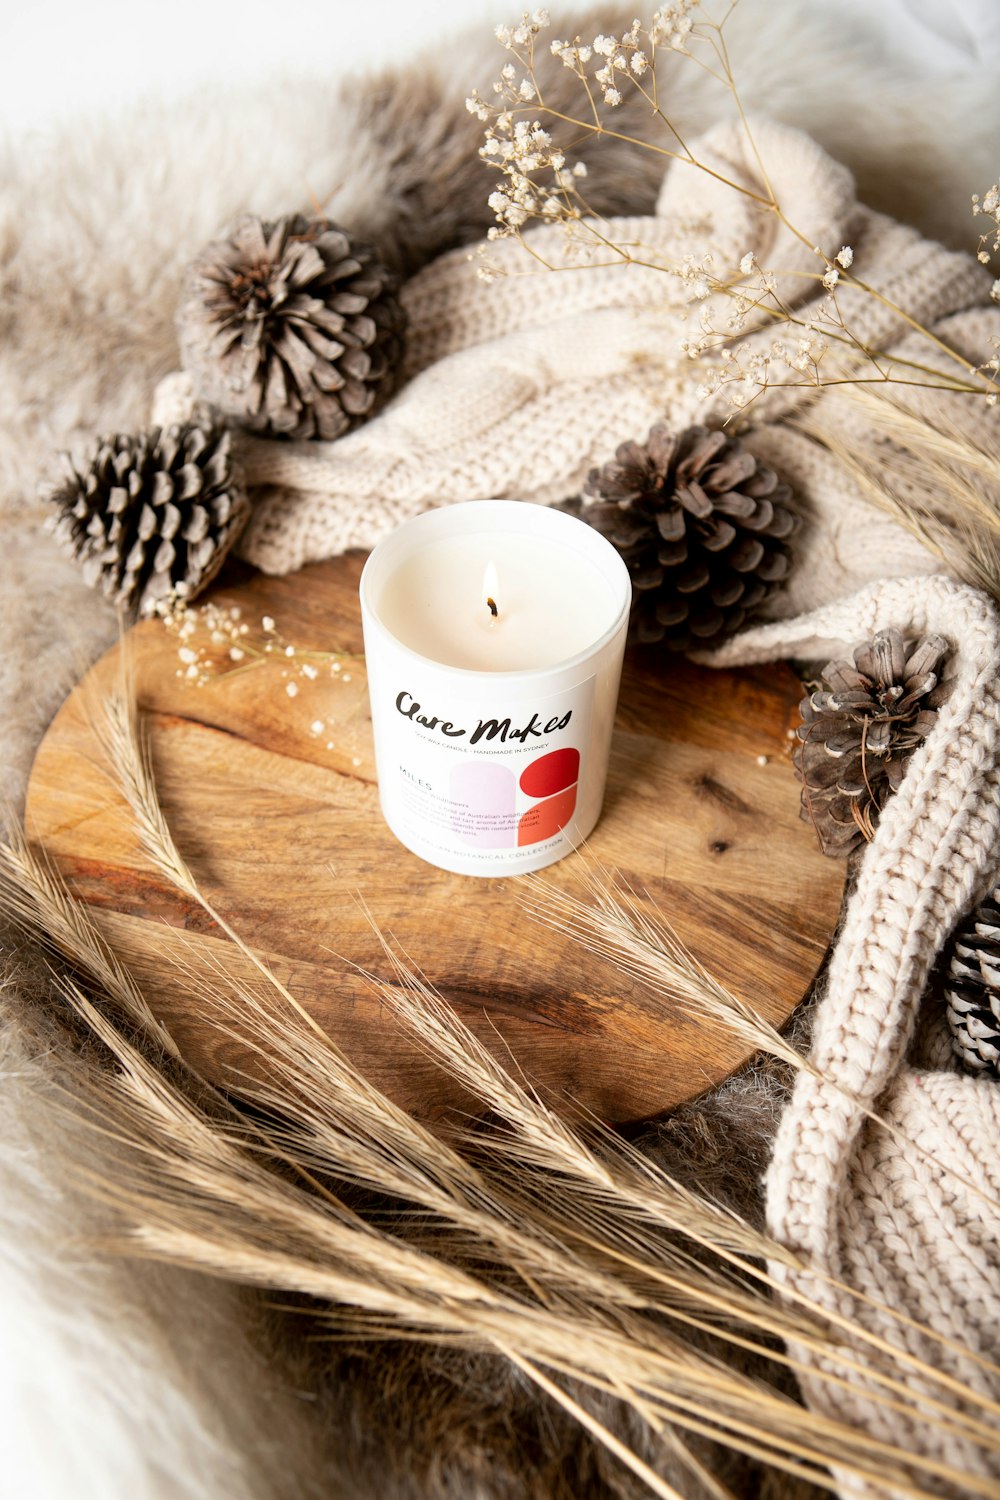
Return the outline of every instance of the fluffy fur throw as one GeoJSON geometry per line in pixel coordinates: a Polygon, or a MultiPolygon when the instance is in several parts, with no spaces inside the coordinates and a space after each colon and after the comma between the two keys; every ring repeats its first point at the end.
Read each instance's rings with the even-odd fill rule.
{"type": "MultiPolygon", "coordinates": [[[[45,1013],[44,970],[37,957],[7,943],[3,1056],[3,1305],[10,1412],[7,1466],[24,1466],[13,1491],[55,1497],[273,1497],[323,1494],[480,1497],[633,1494],[632,1484],[495,1362],[419,1358],[408,1349],[309,1360],[258,1307],[187,1276],[132,1270],[78,1246],[103,1225],[73,1190],[73,1105],[61,1090],[89,1065],[35,1019],[45,1013]]],[[[307,209],[316,196],[333,216],[380,242],[408,273],[483,232],[489,178],[475,158],[475,126],[461,106],[466,91],[496,71],[470,46],[466,64],[449,48],[447,83],[431,65],[332,92],[306,85],[141,115],[125,130],[74,134],[4,156],[0,227],[2,490],[0,585],[9,637],[0,664],[0,732],[8,802],[18,805],[36,741],[74,677],[114,635],[115,621],[41,536],[35,493],[41,456],[103,430],[144,424],[153,388],[177,363],[172,321],[183,264],[237,212],[307,209]]],[[[984,683],[997,650],[992,617],[975,627],[967,592],[933,579],[908,593],[906,620],[946,631],[962,643],[955,713],[964,740],[989,727],[973,784],[939,737],[926,746],[911,792],[870,850],[830,983],[818,1045],[863,1104],[894,1077],[893,1116],[936,1134],[935,1118],[969,1122],[976,1103],[954,1099],[938,1054],[901,1069],[923,977],[947,924],[986,875],[995,721],[984,683]],[[858,1024],[870,1031],[872,1066],[858,1077],[843,1039],[858,1024]],[[912,823],[926,811],[935,841],[909,869],[912,823]],[[868,927],[880,880],[891,881],[889,913],[874,944],[868,927]],[[928,910],[909,901],[916,889],[928,891],[928,910]]],[[[991,78],[914,94],[805,5],[772,11],[763,1],[740,6],[732,44],[747,102],[807,128],[859,172],[864,198],[929,230],[962,236],[967,194],[988,182],[993,169],[976,158],[998,112],[991,78]],[[957,187],[948,172],[960,158],[969,176],[957,187]],[[971,121],[961,141],[943,122],[971,121]]],[[[874,1269],[861,1252],[884,1183],[903,1195],[912,1179],[904,1160],[879,1157],[859,1115],[815,1086],[796,1092],[769,1187],[772,1223],[865,1287],[874,1269]],[[861,1204],[861,1222],[844,1229],[844,1203],[861,1204]],[[828,1128],[837,1155],[821,1149],[828,1128]]],[[[782,1089],[771,1075],[746,1074],[645,1140],[677,1170],[751,1211],[782,1089]]],[[[766,627],[733,649],[762,656],[804,651],[812,633],[842,641],[898,615],[899,595],[872,592],[810,624],[766,627]]],[[[649,214],[660,183],[602,144],[590,159],[590,196],[608,214],[649,214]]],[[[689,134],[715,124],[701,86],[678,78],[675,109],[689,134]]],[[[768,1493],[759,1476],[731,1469],[726,1478],[738,1494],[768,1493]]],[[[971,1227],[967,1264],[979,1267],[988,1226],[971,1227]]],[[[603,11],[593,29],[610,29],[621,19],[603,11]]],[[[968,1204],[947,1209],[968,1228],[968,1204]]]]}

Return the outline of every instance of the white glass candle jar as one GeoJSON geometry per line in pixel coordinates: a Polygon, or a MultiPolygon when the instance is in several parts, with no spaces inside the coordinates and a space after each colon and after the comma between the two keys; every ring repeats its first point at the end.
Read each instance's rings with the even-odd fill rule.
{"type": "Polygon", "coordinates": [[[375,547],[363,570],[360,593],[380,800],[388,827],[409,850],[445,870],[495,878],[539,869],[563,857],[591,832],[600,814],[631,599],[629,573],[617,551],[591,527],[561,512],[525,502],[475,501],[426,512],[406,523],[375,547]]]}

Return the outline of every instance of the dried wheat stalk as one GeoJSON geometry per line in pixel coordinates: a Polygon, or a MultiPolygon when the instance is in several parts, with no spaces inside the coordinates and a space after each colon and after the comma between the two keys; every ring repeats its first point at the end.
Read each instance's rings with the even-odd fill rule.
{"type": "Polygon", "coordinates": [[[846,386],[845,397],[862,410],[875,439],[866,449],[844,436],[821,406],[798,413],[791,424],[830,450],[867,500],[912,534],[957,577],[1000,601],[1000,431],[990,415],[984,418],[977,436],[957,427],[945,429],[941,417],[915,416],[897,396],[879,388],[846,386]]]}

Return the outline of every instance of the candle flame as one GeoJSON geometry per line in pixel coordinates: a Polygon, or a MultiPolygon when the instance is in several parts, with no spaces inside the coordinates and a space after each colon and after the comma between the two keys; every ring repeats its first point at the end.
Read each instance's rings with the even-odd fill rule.
{"type": "Polygon", "coordinates": [[[485,569],[483,580],[483,595],[487,606],[493,619],[498,617],[499,612],[496,600],[498,589],[498,576],[495,564],[491,561],[485,569]]]}

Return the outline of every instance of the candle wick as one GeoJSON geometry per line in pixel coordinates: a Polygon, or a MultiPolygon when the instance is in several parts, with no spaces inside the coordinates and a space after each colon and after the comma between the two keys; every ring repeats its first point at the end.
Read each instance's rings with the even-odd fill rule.
{"type": "Polygon", "coordinates": [[[492,616],[495,620],[498,616],[498,608],[496,603],[492,597],[487,597],[486,601],[492,616]]]}

